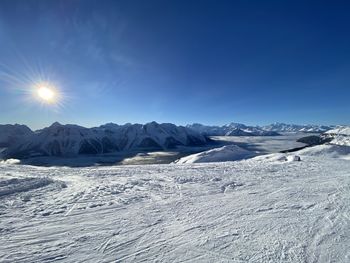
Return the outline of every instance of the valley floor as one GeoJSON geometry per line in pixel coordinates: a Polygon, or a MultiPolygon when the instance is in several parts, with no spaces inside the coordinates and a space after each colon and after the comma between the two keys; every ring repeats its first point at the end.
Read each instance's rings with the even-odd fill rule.
{"type": "Polygon", "coordinates": [[[4,164],[0,165],[0,262],[290,262],[350,262],[350,162],[346,160],[316,157],[303,157],[301,162],[274,162],[248,160],[237,162],[181,165],[150,165],[78,168],[58,167],[40,167],[4,164]]]}

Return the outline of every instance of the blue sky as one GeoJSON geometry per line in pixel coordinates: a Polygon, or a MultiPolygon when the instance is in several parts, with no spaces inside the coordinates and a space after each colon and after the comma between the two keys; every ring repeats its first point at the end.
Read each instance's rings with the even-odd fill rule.
{"type": "Polygon", "coordinates": [[[0,8],[0,123],[24,123],[35,129],[46,126],[55,121],[91,126],[112,122],[118,123],[155,121],[182,124],[197,122],[208,124],[224,124],[232,121],[250,124],[265,124],[273,122],[335,124],[350,124],[350,99],[350,5],[345,1],[192,1],[188,0],[160,1],[106,1],[79,1],[1,0],[0,8]],[[52,83],[62,95],[58,106],[44,105],[30,95],[33,84],[44,81],[52,83]]]}

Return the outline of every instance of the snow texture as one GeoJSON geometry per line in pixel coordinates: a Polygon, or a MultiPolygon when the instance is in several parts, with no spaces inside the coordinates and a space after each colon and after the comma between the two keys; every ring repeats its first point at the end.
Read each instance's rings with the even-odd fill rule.
{"type": "Polygon", "coordinates": [[[176,161],[174,162],[178,164],[193,163],[217,162],[235,161],[252,157],[256,155],[255,153],[244,149],[238,146],[234,145],[227,145],[229,146],[225,146],[218,148],[216,148],[195,154],[190,155],[182,158],[176,161]]]}
{"type": "Polygon", "coordinates": [[[272,161],[261,158],[233,162],[178,165],[146,165],[74,168],[62,167],[40,167],[4,164],[0,165],[1,188],[12,188],[11,193],[0,196],[0,261],[4,263],[21,262],[294,262],[350,262],[350,161],[337,158],[322,157],[305,153],[299,161],[287,161],[277,157],[272,161]],[[46,186],[43,180],[53,180],[46,186]]]}
{"type": "Polygon", "coordinates": [[[330,130],[323,134],[323,137],[328,138],[332,138],[332,141],[329,143],[333,144],[345,146],[350,146],[350,127],[348,126],[338,126],[337,128],[330,130]]]}

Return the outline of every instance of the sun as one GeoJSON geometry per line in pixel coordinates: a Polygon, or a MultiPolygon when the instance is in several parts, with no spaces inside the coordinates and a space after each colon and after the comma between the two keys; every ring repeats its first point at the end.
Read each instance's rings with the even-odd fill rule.
{"type": "Polygon", "coordinates": [[[49,103],[54,103],[57,95],[56,96],[56,92],[51,88],[46,86],[39,86],[37,89],[37,94],[39,99],[44,102],[49,103]]]}

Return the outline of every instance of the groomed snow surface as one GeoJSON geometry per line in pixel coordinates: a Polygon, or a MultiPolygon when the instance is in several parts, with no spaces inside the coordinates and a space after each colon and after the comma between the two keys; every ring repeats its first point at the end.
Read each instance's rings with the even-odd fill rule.
{"type": "Polygon", "coordinates": [[[277,154],[234,162],[173,165],[148,165],[74,168],[60,167],[39,167],[1,163],[0,168],[0,223],[0,262],[292,262],[350,262],[350,164],[348,160],[303,152],[285,155],[277,154]],[[297,161],[295,156],[300,156],[301,161],[297,161]]]}

